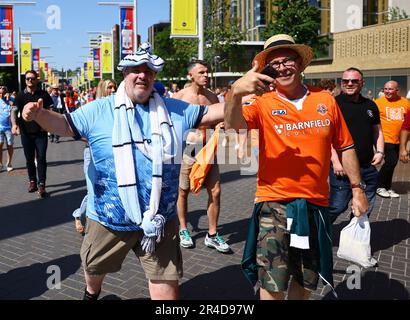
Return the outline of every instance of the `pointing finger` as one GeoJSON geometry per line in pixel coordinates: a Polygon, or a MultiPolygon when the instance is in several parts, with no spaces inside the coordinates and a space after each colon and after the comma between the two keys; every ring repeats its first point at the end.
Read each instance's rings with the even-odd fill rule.
{"type": "Polygon", "coordinates": [[[259,64],[257,60],[256,59],[253,63],[253,65],[251,71],[256,72],[257,72],[258,68],[259,68],[259,64]]]}

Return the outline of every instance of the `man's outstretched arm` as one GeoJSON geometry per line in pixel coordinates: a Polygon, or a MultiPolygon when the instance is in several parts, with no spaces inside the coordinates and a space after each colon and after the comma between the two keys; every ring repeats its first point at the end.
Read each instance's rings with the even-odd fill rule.
{"type": "Polygon", "coordinates": [[[34,121],[38,123],[43,129],[51,133],[56,134],[60,136],[73,137],[75,135],[64,116],[55,112],[47,110],[43,108],[43,100],[39,98],[38,102],[31,102],[26,104],[23,109],[22,116],[25,121],[34,121]]]}

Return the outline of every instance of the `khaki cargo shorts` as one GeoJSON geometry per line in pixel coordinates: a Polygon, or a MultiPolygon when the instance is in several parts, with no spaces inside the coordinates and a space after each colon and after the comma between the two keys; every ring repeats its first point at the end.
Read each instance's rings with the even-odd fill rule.
{"type": "Polygon", "coordinates": [[[313,215],[309,214],[310,235],[309,240],[310,249],[306,250],[292,247],[289,246],[290,242],[290,235],[286,228],[286,206],[276,202],[264,202],[261,209],[259,223],[259,231],[257,241],[257,250],[256,255],[258,271],[258,278],[261,284],[261,287],[270,292],[278,292],[287,291],[290,277],[292,275],[294,280],[300,285],[306,289],[312,291],[316,290],[319,278],[319,261],[317,233],[313,215]]]}
{"type": "MultiPolygon", "coordinates": [[[[189,151],[187,146],[186,151],[183,155],[180,172],[179,181],[179,187],[183,190],[190,190],[190,182],[189,175],[195,162],[195,158],[194,150],[189,151]]],[[[214,163],[209,170],[209,171],[203,184],[207,186],[212,186],[216,184],[220,179],[219,167],[217,163],[215,157],[214,163]]]]}
{"type": "Polygon", "coordinates": [[[156,251],[152,254],[148,254],[143,251],[141,247],[141,242],[143,235],[142,231],[123,232],[119,231],[114,231],[105,227],[96,221],[87,218],[87,222],[85,234],[81,249],[81,258],[85,271],[90,275],[99,275],[116,272],[120,270],[123,262],[131,248],[140,261],[148,280],[177,280],[183,277],[183,270],[182,257],[179,242],[177,218],[175,218],[165,224],[165,235],[161,242],[156,244],[156,251]]]}

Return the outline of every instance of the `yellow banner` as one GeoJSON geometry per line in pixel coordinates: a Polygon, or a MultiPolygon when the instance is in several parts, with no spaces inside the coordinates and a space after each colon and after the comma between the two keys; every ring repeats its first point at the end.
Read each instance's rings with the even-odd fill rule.
{"type": "Polygon", "coordinates": [[[52,84],[53,84],[52,71],[50,66],[49,65],[48,74],[48,82],[52,84]]]}
{"type": "Polygon", "coordinates": [[[45,62],[44,60],[40,60],[40,80],[43,81],[45,80],[45,62]]]}
{"type": "Polygon", "coordinates": [[[31,36],[22,34],[21,37],[21,47],[20,51],[21,61],[21,74],[25,74],[25,72],[31,70],[32,68],[32,55],[31,40],[31,36]]]}
{"type": "Polygon", "coordinates": [[[82,85],[85,81],[85,71],[83,67],[81,69],[81,83],[82,85]]]}
{"type": "Polygon", "coordinates": [[[87,77],[88,81],[93,81],[94,79],[93,61],[94,60],[88,60],[87,63],[87,77]]]}
{"type": "Polygon", "coordinates": [[[172,0],[171,5],[171,37],[187,37],[189,38],[198,36],[197,25],[197,0],[172,0]]]}
{"type": "Polygon", "coordinates": [[[110,73],[112,73],[112,39],[111,34],[102,34],[101,51],[100,50],[101,60],[101,69],[103,74],[110,73]]]}

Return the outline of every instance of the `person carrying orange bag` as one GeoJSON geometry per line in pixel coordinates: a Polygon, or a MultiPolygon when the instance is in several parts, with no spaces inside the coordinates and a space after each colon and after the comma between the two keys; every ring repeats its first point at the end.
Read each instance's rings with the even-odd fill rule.
{"type": "Polygon", "coordinates": [[[219,139],[219,129],[216,129],[211,137],[207,143],[195,157],[196,161],[189,175],[190,183],[190,190],[195,194],[199,192],[205,180],[207,174],[211,166],[214,162],[216,152],[219,139]]]}

